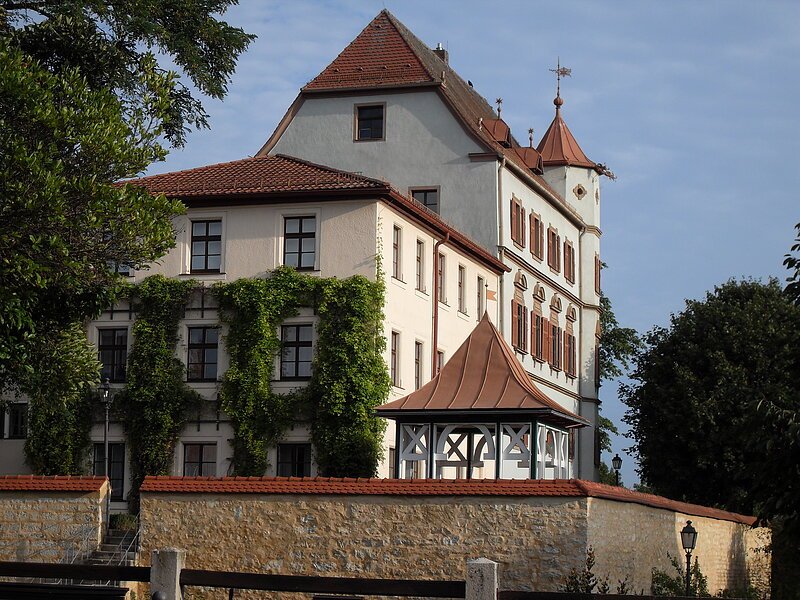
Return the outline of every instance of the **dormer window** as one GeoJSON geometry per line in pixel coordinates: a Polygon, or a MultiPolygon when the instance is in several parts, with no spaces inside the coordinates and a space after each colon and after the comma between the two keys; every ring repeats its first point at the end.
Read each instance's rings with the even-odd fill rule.
{"type": "Polygon", "coordinates": [[[379,104],[377,105],[361,105],[355,107],[356,111],[355,141],[371,141],[384,139],[384,120],[385,104],[379,104]]]}

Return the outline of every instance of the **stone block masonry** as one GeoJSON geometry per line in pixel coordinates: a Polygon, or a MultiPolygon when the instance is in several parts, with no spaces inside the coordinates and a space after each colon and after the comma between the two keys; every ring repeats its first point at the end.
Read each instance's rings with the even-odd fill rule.
{"type": "Polygon", "coordinates": [[[0,561],[62,562],[76,555],[95,548],[100,542],[104,523],[105,497],[108,487],[104,477],[47,477],[26,475],[28,476],[0,476],[0,561]]]}
{"type": "Polygon", "coordinates": [[[608,575],[612,585],[626,577],[635,590],[649,590],[651,568],[670,569],[667,553],[683,558],[678,531],[691,518],[699,532],[696,555],[713,591],[744,585],[748,576],[755,582],[765,556],[752,551],[769,541],[768,530],[751,528],[753,518],[583,481],[487,481],[294,479],[268,478],[148,478],[142,488],[141,509],[143,556],[149,556],[151,550],[170,546],[186,549],[186,568],[285,574],[434,579],[465,579],[466,560],[484,557],[497,562],[501,589],[557,591],[571,570],[584,568],[587,549],[593,546],[597,560],[594,573],[601,578],[608,575]]]}

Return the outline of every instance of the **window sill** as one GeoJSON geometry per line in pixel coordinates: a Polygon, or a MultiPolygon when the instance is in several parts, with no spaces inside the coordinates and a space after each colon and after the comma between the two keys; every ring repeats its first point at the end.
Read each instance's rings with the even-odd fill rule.
{"type": "Polygon", "coordinates": [[[516,347],[514,347],[514,351],[517,353],[522,354],[523,356],[528,354],[527,350],[516,347]]]}
{"type": "Polygon", "coordinates": [[[464,312],[466,311],[458,310],[457,313],[459,317],[466,319],[470,318],[469,317],[468,313],[464,312]]]}
{"type": "Polygon", "coordinates": [[[543,256],[536,256],[538,255],[531,253],[532,258],[539,262],[542,262],[543,260],[543,256]]]}
{"type": "Polygon", "coordinates": [[[549,265],[548,265],[550,270],[552,273],[560,275],[561,273],[560,268],[555,268],[549,265]]]}
{"type": "Polygon", "coordinates": [[[364,138],[362,139],[356,138],[352,141],[355,143],[370,142],[380,142],[385,141],[385,137],[380,137],[382,138],[364,138]]]}

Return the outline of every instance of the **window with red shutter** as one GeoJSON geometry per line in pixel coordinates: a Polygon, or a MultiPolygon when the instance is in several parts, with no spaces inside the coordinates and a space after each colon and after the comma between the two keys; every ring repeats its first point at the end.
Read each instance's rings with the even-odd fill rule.
{"type": "Polygon", "coordinates": [[[511,317],[512,319],[511,326],[512,346],[516,348],[519,344],[518,335],[518,304],[516,300],[512,300],[511,305],[511,317]]]}
{"type": "Polygon", "coordinates": [[[525,212],[520,202],[514,197],[512,197],[510,206],[511,212],[511,238],[514,243],[524,247],[525,245],[525,212]]]}
{"type": "Polygon", "coordinates": [[[530,218],[530,234],[531,252],[534,257],[540,260],[543,258],[544,238],[544,234],[543,223],[540,216],[534,213],[531,213],[530,218]]]}

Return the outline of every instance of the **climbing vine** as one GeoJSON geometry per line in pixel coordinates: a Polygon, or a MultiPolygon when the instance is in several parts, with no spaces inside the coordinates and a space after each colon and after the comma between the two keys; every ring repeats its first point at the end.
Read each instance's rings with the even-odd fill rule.
{"type": "Polygon", "coordinates": [[[382,443],[385,421],[375,415],[374,408],[386,401],[390,388],[390,381],[383,355],[386,344],[382,329],[384,296],[383,278],[379,275],[377,283],[360,276],[351,277],[345,280],[331,279],[322,282],[317,310],[319,315],[317,350],[309,393],[313,409],[312,433],[320,473],[327,476],[371,477],[375,475],[377,466],[382,457],[382,443]]]}
{"type": "Polygon", "coordinates": [[[234,467],[237,475],[262,475],[267,466],[267,450],[277,442],[294,419],[302,412],[311,418],[313,440],[321,475],[368,476],[374,474],[381,455],[383,421],[374,415],[372,408],[386,400],[389,388],[389,380],[382,354],[385,344],[381,331],[384,295],[381,277],[378,284],[358,275],[344,280],[320,278],[301,274],[289,268],[279,268],[266,279],[243,279],[214,286],[220,305],[220,320],[228,326],[225,342],[230,359],[230,366],[223,380],[221,393],[222,409],[232,418],[234,429],[234,467]],[[278,332],[282,320],[297,314],[299,306],[313,307],[319,316],[317,350],[308,387],[289,394],[277,394],[271,388],[275,361],[281,347],[278,332]]]}
{"type": "Polygon", "coordinates": [[[133,326],[133,344],[128,360],[126,389],[114,400],[123,412],[123,421],[130,446],[132,490],[131,495],[135,507],[139,487],[145,475],[162,475],[171,473],[175,446],[180,432],[186,422],[189,409],[200,400],[199,395],[185,384],[185,366],[175,355],[179,326],[188,297],[196,284],[194,280],[182,281],[155,275],[145,279],[132,290],[132,301],[136,303],[137,318],[133,326]]]}

